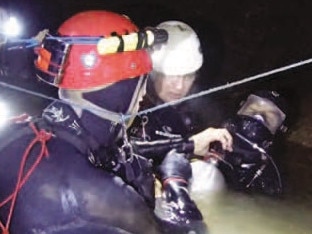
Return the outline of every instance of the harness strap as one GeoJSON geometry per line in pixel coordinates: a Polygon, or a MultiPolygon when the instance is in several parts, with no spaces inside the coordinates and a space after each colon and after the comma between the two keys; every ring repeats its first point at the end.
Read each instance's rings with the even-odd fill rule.
{"type": "Polygon", "coordinates": [[[0,227],[3,234],[9,234],[9,229],[14,209],[18,194],[23,185],[26,183],[29,178],[41,161],[43,157],[47,157],[49,155],[46,143],[52,136],[52,134],[48,132],[43,129],[38,130],[33,122],[30,122],[29,125],[32,130],[35,134],[35,138],[30,142],[23,155],[18,174],[16,185],[11,195],[10,195],[0,203],[0,208],[6,204],[11,201],[9,212],[5,226],[0,220],[0,227]],[[24,170],[26,162],[30,153],[33,148],[37,143],[40,143],[41,147],[40,153],[38,154],[37,158],[25,175],[24,174],[24,170]]]}

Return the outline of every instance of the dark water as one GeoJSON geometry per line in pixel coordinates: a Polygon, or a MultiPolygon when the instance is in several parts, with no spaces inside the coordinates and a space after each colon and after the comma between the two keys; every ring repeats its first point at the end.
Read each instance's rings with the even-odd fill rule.
{"type": "Polygon", "coordinates": [[[282,168],[282,176],[284,183],[284,193],[282,197],[278,199],[256,195],[248,195],[241,193],[236,193],[228,191],[220,192],[214,194],[210,192],[204,192],[194,195],[194,199],[197,203],[202,211],[206,222],[210,229],[210,234],[297,234],[307,234],[312,233],[312,189],[311,185],[312,173],[312,125],[311,121],[312,115],[312,109],[308,107],[312,101],[312,95],[304,90],[299,90],[300,96],[298,100],[298,117],[286,136],[285,147],[281,156],[279,167],[282,168]]]}
{"type": "Polygon", "coordinates": [[[307,234],[312,232],[312,206],[308,206],[304,203],[294,202],[287,200],[275,200],[266,197],[252,196],[228,192],[213,194],[201,194],[194,197],[202,212],[205,220],[208,225],[211,234],[294,234],[307,234]]]}

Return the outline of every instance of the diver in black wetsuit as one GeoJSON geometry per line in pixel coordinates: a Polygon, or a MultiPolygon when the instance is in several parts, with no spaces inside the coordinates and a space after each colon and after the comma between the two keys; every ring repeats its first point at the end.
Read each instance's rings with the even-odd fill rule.
{"type": "Polygon", "coordinates": [[[282,193],[282,183],[278,166],[275,162],[275,144],[281,132],[285,132],[287,130],[284,124],[286,119],[287,109],[285,99],[278,93],[274,91],[261,90],[250,94],[247,99],[240,108],[236,115],[225,122],[223,126],[229,130],[233,137],[233,152],[219,152],[223,160],[218,161],[218,166],[224,176],[229,187],[239,191],[263,193],[270,195],[277,195],[282,193]]]}
{"type": "MultiPolygon", "coordinates": [[[[215,140],[220,141],[224,150],[231,151],[231,145],[232,139],[228,131],[224,128],[217,129],[209,128],[195,135],[191,136],[200,130],[197,126],[199,122],[198,117],[199,113],[192,111],[194,110],[185,105],[179,105],[177,106],[169,106],[150,113],[145,114],[136,118],[128,131],[130,138],[133,142],[134,147],[136,151],[152,159],[155,173],[162,185],[162,194],[157,201],[155,212],[158,217],[171,223],[186,224],[195,220],[202,220],[202,216],[200,211],[189,195],[188,190],[189,181],[192,176],[192,172],[189,160],[190,155],[194,154],[203,156],[209,151],[209,144],[201,150],[197,150],[200,144],[213,141],[212,136],[216,136],[215,140]],[[176,149],[171,152],[170,149],[176,149]]],[[[196,33],[190,26],[183,22],[179,21],[165,21],[156,27],[168,31],[168,42],[162,45],[153,47],[150,54],[153,62],[153,70],[150,74],[150,79],[147,85],[147,92],[141,104],[140,110],[145,110],[161,104],[177,100],[189,94],[199,76],[199,71],[203,64],[203,55],[200,41],[196,33]]]]}

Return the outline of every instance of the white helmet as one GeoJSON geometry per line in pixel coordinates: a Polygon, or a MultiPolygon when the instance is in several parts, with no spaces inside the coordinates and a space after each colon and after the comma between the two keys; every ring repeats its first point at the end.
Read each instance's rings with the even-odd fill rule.
{"type": "Polygon", "coordinates": [[[169,35],[167,43],[163,44],[160,48],[156,48],[151,52],[151,56],[153,65],[153,70],[162,73],[166,75],[183,75],[195,72],[202,66],[203,62],[203,56],[201,51],[200,42],[197,35],[193,29],[188,25],[182,22],[178,21],[165,21],[157,26],[158,28],[163,29],[167,31],[169,35]]]}

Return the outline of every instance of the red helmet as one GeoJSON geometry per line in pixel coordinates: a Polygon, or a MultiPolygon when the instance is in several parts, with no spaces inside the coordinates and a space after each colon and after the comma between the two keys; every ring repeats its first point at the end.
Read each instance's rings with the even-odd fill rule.
{"type": "Polygon", "coordinates": [[[97,47],[97,42],[91,43],[83,43],[82,38],[89,41],[93,38],[108,37],[115,36],[120,37],[127,34],[138,32],[137,26],[127,17],[113,12],[99,10],[97,11],[89,11],[78,13],[67,20],[59,27],[58,31],[61,37],[56,37],[49,40],[45,39],[42,45],[37,51],[39,56],[35,62],[38,72],[38,77],[49,83],[61,88],[70,89],[85,89],[102,86],[122,80],[139,76],[148,73],[152,69],[151,61],[147,52],[143,49],[131,51],[120,52],[104,55],[99,53],[97,47]],[[68,43],[68,38],[71,38],[71,43],[68,43]],[[80,41],[75,41],[75,38],[80,38],[80,41]]]}

